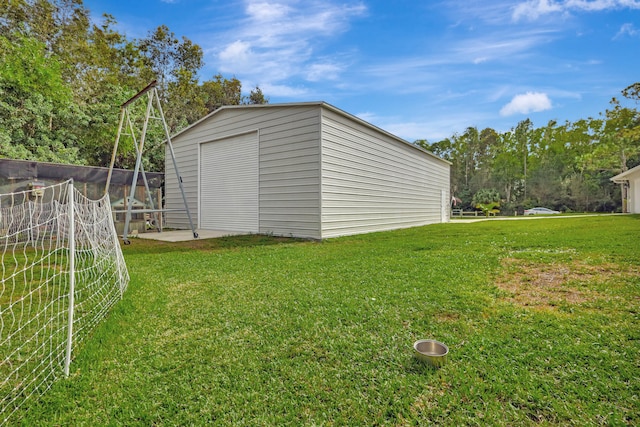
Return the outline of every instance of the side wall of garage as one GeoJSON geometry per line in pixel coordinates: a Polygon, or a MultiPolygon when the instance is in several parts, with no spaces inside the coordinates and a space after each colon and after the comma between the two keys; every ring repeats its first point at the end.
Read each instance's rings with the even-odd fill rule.
{"type": "Polygon", "coordinates": [[[410,227],[440,222],[448,219],[449,203],[449,163],[403,141],[381,130],[325,106],[322,116],[323,141],[322,148],[322,238],[410,227]]]}

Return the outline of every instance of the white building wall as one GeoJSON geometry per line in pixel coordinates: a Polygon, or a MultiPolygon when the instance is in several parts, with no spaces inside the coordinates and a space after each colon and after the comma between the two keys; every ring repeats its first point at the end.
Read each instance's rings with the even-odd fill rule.
{"type": "Polygon", "coordinates": [[[267,122],[263,122],[260,127],[260,176],[259,191],[260,233],[320,239],[320,112],[317,105],[306,106],[284,107],[277,116],[267,122]]]}
{"type": "MultiPolygon", "coordinates": [[[[320,238],[320,165],[320,112],[317,104],[300,104],[293,106],[243,106],[225,107],[211,114],[172,139],[193,220],[198,224],[199,145],[217,139],[243,134],[254,130],[258,132],[259,144],[259,233],[320,238]]],[[[166,209],[178,209],[182,208],[182,201],[170,157],[167,151],[166,162],[166,209]]],[[[167,212],[167,227],[189,228],[186,212],[167,212]]]]}
{"type": "Polygon", "coordinates": [[[418,226],[442,221],[443,203],[442,191],[446,192],[447,210],[449,201],[449,176],[450,164],[390,135],[328,108],[323,108],[322,121],[322,238],[418,226]]]}
{"type": "Polygon", "coordinates": [[[258,131],[247,133],[200,144],[200,153],[199,228],[226,231],[231,231],[259,233],[259,164],[258,131]],[[242,152],[242,156],[238,156],[238,152],[242,152]]]}
{"type": "MultiPolygon", "coordinates": [[[[626,192],[627,201],[626,212],[629,213],[640,213],[640,164],[626,171],[611,178],[612,181],[616,183],[629,186],[626,192]]],[[[626,190],[622,187],[623,192],[626,190]]],[[[624,192],[623,197],[625,196],[624,192]]]]}
{"type": "MultiPolygon", "coordinates": [[[[449,188],[449,163],[333,107],[322,103],[223,107],[174,137],[173,145],[192,216],[197,227],[202,224],[197,212],[204,207],[199,199],[202,172],[199,168],[202,163],[199,157],[201,144],[254,132],[257,136],[259,162],[258,217],[259,233],[320,239],[331,237],[416,226],[448,220],[449,188]]],[[[183,205],[171,159],[167,151],[166,164],[166,209],[181,209],[183,205]]],[[[168,212],[166,226],[185,229],[189,227],[186,212],[168,212]]]]}
{"type": "Polygon", "coordinates": [[[640,214],[640,171],[634,176],[631,176],[629,180],[630,187],[629,188],[629,204],[628,209],[630,213],[640,214]]]}
{"type": "MultiPolygon", "coordinates": [[[[178,170],[180,174],[187,201],[188,208],[195,226],[197,227],[198,221],[198,178],[199,146],[197,141],[200,134],[194,130],[181,135],[181,138],[172,138],[172,143],[176,159],[178,170]]],[[[178,182],[168,144],[165,144],[165,193],[164,208],[169,212],[165,212],[165,226],[169,228],[186,229],[190,228],[178,182]]]]}

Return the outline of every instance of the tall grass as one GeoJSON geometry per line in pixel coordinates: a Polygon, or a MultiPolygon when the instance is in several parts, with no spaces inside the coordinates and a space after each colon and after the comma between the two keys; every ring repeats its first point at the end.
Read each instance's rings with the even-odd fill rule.
{"type": "Polygon", "coordinates": [[[172,244],[135,240],[124,249],[132,280],[123,300],[77,354],[70,378],[59,382],[42,400],[32,403],[22,419],[24,425],[424,425],[640,425],[640,216],[616,216],[567,219],[446,224],[315,242],[248,236],[172,244]],[[450,346],[449,362],[437,371],[421,364],[412,356],[412,343],[419,338],[435,338],[450,346]]]}

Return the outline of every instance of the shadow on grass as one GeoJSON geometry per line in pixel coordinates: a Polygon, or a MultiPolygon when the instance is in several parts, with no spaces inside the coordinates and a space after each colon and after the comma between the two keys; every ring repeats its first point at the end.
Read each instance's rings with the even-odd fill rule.
{"type": "Polygon", "coordinates": [[[196,239],[179,242],[170,242],[142,239],[132,238],[129,245],[120,244],[125,255],[130,255],[152,253],[156,254],[160,253],[194,251],[192,250],[205,251],[210,251],[262,246],[267,246],[283,244],[302,243],[311,243],[312,241],[306,239],[302,239],[251,234],[252,235],[225,236],[225,237],[206,239],[196,239]]]}

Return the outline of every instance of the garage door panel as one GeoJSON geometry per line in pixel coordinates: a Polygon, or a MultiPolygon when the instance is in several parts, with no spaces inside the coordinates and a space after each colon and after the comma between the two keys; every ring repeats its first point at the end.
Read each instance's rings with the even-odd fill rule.
{"type": "Polygon", "coordinates": [[[211,229],[248,232],[259,232],[258,213],[258,140],[257,133],[251,133],[231,137],[201,144],[200,159],[200,228],[211,229]]]}

